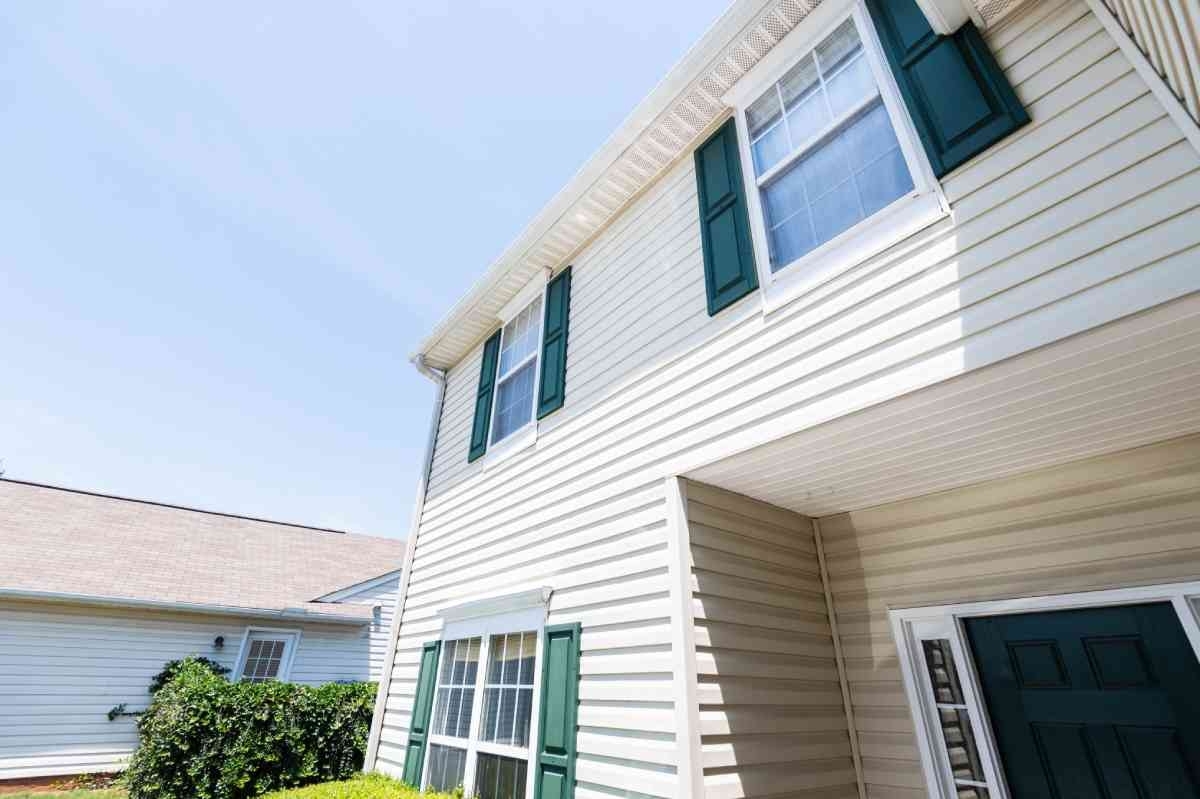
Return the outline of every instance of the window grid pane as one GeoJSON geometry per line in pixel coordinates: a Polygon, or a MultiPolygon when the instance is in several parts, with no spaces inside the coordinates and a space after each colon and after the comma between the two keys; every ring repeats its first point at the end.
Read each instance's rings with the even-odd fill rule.
{"type": "Polygon", "coordinates": [[[933,694],[944,746],[958,796],[985,799],[989,796],[986,779],[971,723],[970,715],[949,639],[930,639],[922,642],[927,677],[933,694]]]}
{"type": "Polygon", "coordinates": [[[242,679],[251,682],[262,682],[277,678],[279,673],[286,644],[285,640],[253,638],[249,642],[246,659],[242,671],[242,679]]]}
{"type": "Polygon", "coordinates": [[[504,327],[502,334],[492,435],[492,443],[499,442],[529,422],[532,417],[535,379],[542,319],[542,301],[539,297],[531,303],[504,327]]]}
{"type": "Polygon", "coordinates": [[[445,642],[439,674],[433,734],[463,739],[469,738],[481,644],[481,639],[477,637],[445,642]]]}
{"type": "Polygon", "coordinates": [[[520,747],[528,747],[532,705],[534,666],[537,636],[533,631],[495,636],[491,639],[491,649],[484,698],[484,722],[480,737],[485,741],[520,747]]]}
{"type": "Polygon", "coordinates": [[[479,799],[524,799],[527,771],[527,763],[523,760],[487,754],[479,754],[475,785],[475,793],[479,799]]]}
{"type": "Polygon", "coordinates": [[[430,761],[428,777],[428,788],[434,791],[443,792],[453,791],[463,783],[465,773],[466,751],[459,748],[430,744],[430,761]]]}
{"type": "Polygon", "coordinates": [[[524,426],[531,419],[532,413],[536,360],[527,363],[514,374],[500,382],[497,390],[496,403],[496,414],[493,437],[493,443],[497,442],[524,426]]]}

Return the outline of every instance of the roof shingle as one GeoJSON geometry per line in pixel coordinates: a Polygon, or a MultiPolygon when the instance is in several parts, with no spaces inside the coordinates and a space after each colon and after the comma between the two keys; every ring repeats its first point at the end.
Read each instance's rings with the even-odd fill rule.
{"type": "Polygon", "coordinates": [[[406,545],[400,541],[107,496],[11,480],[0,480],[0,589],[61,593],[101,598],[208,605],[263,610],[333,611],[336,606],[313,602],[320,597],[400,569],[406,545]]]}

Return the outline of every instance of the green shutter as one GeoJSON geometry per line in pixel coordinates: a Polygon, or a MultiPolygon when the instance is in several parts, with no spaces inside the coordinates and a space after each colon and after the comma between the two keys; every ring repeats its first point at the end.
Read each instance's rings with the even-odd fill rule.
{"type": "Polygon", "coordinates": [[[474,417],[472,428],[468,461],[473,461],[485,454],[487,448],[501,336],[499,329],[484,343],[474,417]]]}
{"type": "Polygon", "coordinates": [[[541,373],[537,415],[539,419],[562,407],[565,397],[571,278],[571,267],[569,266],[547,285],[544,315],[544,325],[541,373]]]}
{"type": "Polygon", "coordinates": [[[935,33],[915,0],[866,0],[893,73],[936,175],[940,177],[989,147],[1028,122],[1029,117],[975,26],[969,21],[953,34],[944,36],[935,33]]]}
{"type": "Polygon", "coordinates": [[[536,767],[534,799],[571,799],[574,795],[580,642],[581,626],[576,623],[545,627],[544,636],[540,717],[536,767]]]}
{"type": "Polygon", "coordinates": [[[425,643],[422,654],[410,726],[410,733],[408,741],[402,778],[404,782],[419,789],[422,773],[435,687],[441,641],[425,643]]]}
{"type": "Polygon", "coordinates": [[[758,288],[758,284],[735,124],[732,118],[695,151],[695,158],[708,312],[712,316],[758,288]]]}

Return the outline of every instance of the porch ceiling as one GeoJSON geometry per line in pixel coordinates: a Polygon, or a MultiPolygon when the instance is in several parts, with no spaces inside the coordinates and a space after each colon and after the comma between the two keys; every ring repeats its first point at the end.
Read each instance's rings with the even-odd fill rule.
{"type": "Polygon", "coordinates": [[[1192,296],[804,431],[691,471],[685,476],[815,517],[874,506],[1200,432],[1200,297],[1192,296]]]}

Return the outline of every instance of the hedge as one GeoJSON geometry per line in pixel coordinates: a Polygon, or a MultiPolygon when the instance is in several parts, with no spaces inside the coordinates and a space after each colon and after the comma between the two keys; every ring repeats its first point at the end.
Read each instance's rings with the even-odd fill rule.
{"type": "Polygon", "coordinates": [[[262,799],[452,799],[463,796],[460,791],[455,794],[423,793],[400,782],[377,774],[358,776],[348,781],[328,783],[301,788],[279,791],[267,795],[262,799]]]}
{"type": "Polygon", "coordinates": [[[247,799],[277,789],[348,778],[361,769],[376,692],[372,683],[328,684],[317,688],[280,682],[230,682],[196,661],[183,661],[155,696],[138,723],[140,742],[125,775],[131,799],[247,799]]]}

